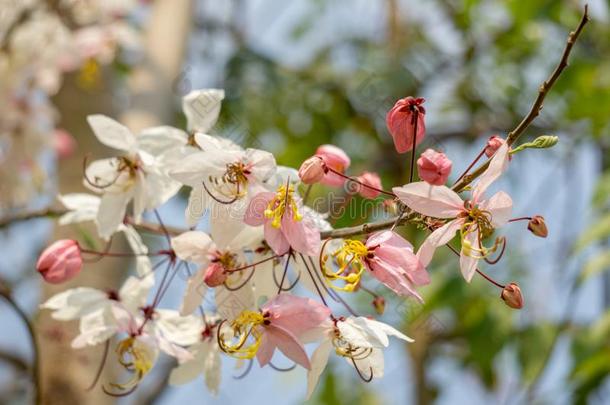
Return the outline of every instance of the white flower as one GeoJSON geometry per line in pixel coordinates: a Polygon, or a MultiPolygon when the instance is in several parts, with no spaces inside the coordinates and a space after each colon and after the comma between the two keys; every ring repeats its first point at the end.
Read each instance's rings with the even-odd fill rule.
{"type": "Polygon", "coordinates": [[[339,356],[343,356],[349,364],[355,367],[362,378],[371,379],[383,377],[384,369],[383,349],[389,345],[389,336],[393,336],[408,342],[413,342],[413,340],[387,324],[363,317],[350,317],[345,319],[341,318],[334,323],[330,321],[324,335],[324,339],[320,345],[314,352],[311,359],[311,368],[308,374],[307,400],[311,397],[319,379],[326,366],[330,353],[334,349],[339,356]]]}
{"type": "Polygon", "coordinates": [[[108,117],[101,115],[93,115],[88,117],[88,121],[98,139],[105,145],[125,152],[125,156],[99,160],[92,163],[87,167],[85,185],[94,191],[102,194],[101,202],[98,210],[97,219],[98,230],[101,237],[107,239],[117,230],[123,221],[128,203],[133,200],[133,216],[136,223],[140,222],[143,210],[156,208],[178,192],[180,185],[164,174],[156,158],[148,150],[154,149],[149,145],[155,143],[151,136],[143,136],[137,137],[124,126],[108,117]]]}

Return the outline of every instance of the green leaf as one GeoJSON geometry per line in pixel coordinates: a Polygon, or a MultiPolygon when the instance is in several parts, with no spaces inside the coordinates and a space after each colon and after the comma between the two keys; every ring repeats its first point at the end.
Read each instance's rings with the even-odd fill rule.
{"type": "Polygon", "coordinates": [[[523,377],[527,382],[531,382],[538,374],[540,370],[544,366],[547,359],[548,351],[552,344],[556,331],[556,327],[550,324],[543,324],[536,325],[524,330],[517,339],[518,345],[517,349],[519,361],[521,365],[523,377]]]}
{"type": "Polygon", "coordinates": [[[582,272],[579,277],[579,284],[598,274],[604,271],[610,270],[610,251],[604,251],[599,254],[594,256],[585,264],[582,272]]]}
{"type": "Polygon", "coordinates": [[[594,242],[603,240],[610,237],[610,214],[608,214],[601,218],[595,223],[590,226],[583,234],[580,238],[576,245],[576,251],[580,251],[594,242]]]}

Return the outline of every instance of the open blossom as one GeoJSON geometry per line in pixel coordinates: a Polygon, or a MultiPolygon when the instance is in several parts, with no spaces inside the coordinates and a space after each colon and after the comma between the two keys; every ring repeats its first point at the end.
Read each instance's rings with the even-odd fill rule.
{"type": "Polygon", "coordinates": [[[346,291],[353,291],[357,286],[364,271],[367,270],[370,274],[396,293],[401,296],[413,296],[422,302],[423,300],[414,287],[429,284],[429,277],[423,265],[413,251],[413,245],[397,234],[389,230],[375,233],[368,238],[365,243],[355,240],[346,240],[343,244],[333,255],[339,268],[334,272],[329,270],[327,265],[328,255],[323,256],[322,260],[324,277],[329,281],[342,280],[348,283],[343,287],[339,288],[331,284],[333,288],[346,291]]]}
{"type": "Polygon", "coordinates": [[[386,115],[386,125],[393,139],[395,147],[398,153],[405,153],[414,148],[414,141],[416,146],[423,140],[425,133],[425,109],[421,106],[425,100],[422,98],[415,98],[410,96],[402,99],[399,99],[386,115]]]}
{"type": "Polygon", "coordinates": [[[452,163],[444,153],[435,151],[431,149],[428,149],[422,153],[420,157],[417,161],[417,165],[419,177],[426,182],[433,185],[442,185],[446,183],[452,168],[452,163]]]}
{"type": "Polygon", "coordinates": [[[41,274],[45,281],[54,284],[63,283],[73,278],[80,273],[83,263],[80,247],[76,241],[67,239],[63,239],[55,242],[43,251],[38,260],[36,267],[37,271],[41,274]]]}
{"type": "Polygon", "coordinates": [[[124,126],[108,117],[101,115],[93,115],[88,117],[88,121],[98,140],[107,146],[125,152],[124,156],[94,161],[87,167],[85,186],[102,195],[96,220],[99,233],[102,238],[107,239],[115,232],[123,222],[129,201],[133,201],[133,216],[136,223],[140,222],[144,210],[156,208],[176,194],[180,187],[179,183],[171,179],[162,171],[157,159],[146,150],[148,145],[156,143],[154,136],[136,136],[124,126]]]}
{"type": "MultiPolygon", "coordinates": [[[[348,155],[341,149],[333,145],[326,144],[318,147],[315,154],[323,159],[327,167],[329,167],[338,172],[343,173],[349,168],[351,161],[348,155]]],[[[329,171],[324,176],[320,182],[325,185],[332,186],[341,186],[345,183],[345,179],[335,173],[329,171]]]]}
{"type": "Polygon", "coordinates": [[[244,221],[247,225],[254,226],[264,225],[264,231],[265,239],[273,251],[278,255],[283,255],[291,248],[298,252],[311,256],[316,255],[320,246],[320,232],[309,215],[304,215],[299,201],[295,195],[294,185],[280,185],[276,192],[261,192],[253,197],[244,216],[244,221]]]}
{"type": "Polygon", "coordinates": [[[358,184],[358,192],[361,196],[365,198],[372,199],[376,198],[380,193],[378,190],[382,189],[382,185],[380,177],[377,173],[365,172],[357,177],[357,180],[364,184],[364,185],[358,184]],[[366,187],[365,185],[370,186],[371,187],[366,187]]]}
{"type": "Polygon", "coordinates": [[[449,242],[459,230],[462,244],[460,255],[460,266],[462,274],[468,282],[472,279],[479,259],[486,258],[496,250],[499,244],[497,240],[492,248],[483,247],[482,241],[491,235],[493,231],[507,223],[512,210],[512,200],[507,194],[501,191],[495,194],[490,199],[484,199],[483,194],[487,189],[505,170],[508,164],[508,144],[503,144],[492,159],[489,166],[472,190],[472,198],[465,201],[456,193],[446,186],[433,186],[423,182],[411,183],[401,187],[395,187],[393,190],[403,203],[416,212],[431,217],[451,220],[430,234],[418,252],[419,259],[426,267],[431,260],[436,248],[449,242]]]}
{"type": "Polygon", "coordinates": [[[307,381],[307,400],[311,397],[317,385],[319,378],[326,367],[331,352],[333,351],[339,356],[344,358],[351,366],[355,367],[361,378],[368,380],[382,378],[384,374],[384,362],[383,351],[389,344],[389,335],[407,342],[414,342],[412,339],[387,324],[363,317],[348,317],[325,322],[325,329],[323,333],[323,340],[318,348],[314,352],[311,359],[311,368],[308,372],[307,381]]]}
{"type": "Polygon", "coordinates": [[[330,310],[325,306],[310,299],[283,293],[270,300],[258,312],[245,310],[231,324],[235,337],[236,342],[227,342],[223,333],[219,334],[219,341],[224,352],[237,358],[250,359],[256,357],[261,367],[269,363],[273,356],[275,349],[279,349],[286,356],[306,369],[310,369],[310,363],[302,344],[298,339],[321,327],[330,318],[330,310]]]}

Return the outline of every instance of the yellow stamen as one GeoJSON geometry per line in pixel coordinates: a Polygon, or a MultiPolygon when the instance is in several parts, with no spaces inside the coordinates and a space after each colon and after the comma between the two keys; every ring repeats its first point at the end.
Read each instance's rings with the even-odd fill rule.
{"type": "Polygon", "coordinates": [[[256,354],[261,343],[262,334],[259,327],[265,322],[265,317],[259,312],[244,310],[231,324],[234,334],[233,338],[228,343],[223,334],[219,332],[218,342],[221,350],[231,356],[238,359],[252,359],[256,354]],[[246,345],[250,337],[254,340],[251,344],[246,345]]]}
{"type": "Polygon", "coordinates": [[[345,341],[341,335],[339,330],[335,328],[334,336],[332,340],[332,343],[335,349],[336,354],[340,356],[354,360],[362,360],[369,356],[372,352],[372,348],[367,348],[357,347],[345,341]]]}
{"type": "Polygon", "coordinates": [[[135,337],[129,337],[119,342],[116,349],[119,363],[127,370],[133,373],[133,377],[127,382],[123,384],[111,383],[112,386],[122,390],[127,390],[136,386],[151,369],[153,366],[153,354],[142,344],[139,345],[135,337]]]}
{"type": "Polygon", "coordinates": [[[276,228],[280,228],[282,219],[288,210],[290,210],[292,214],[292,219],[295,221],[300,221],[303,217],[298,211],[298,207],[294,195],[294,185],[287,186],[283,185],[278,188],[275,197],[269,202],[264,212],[264,216],[269,219],[272,219],[271,225],[276,228]]]}
{"type": "Polygon", "coordinates": [[[86,90],[94,90],[98,88],[101,81],[101,69],[98,61],[93,58],[89,58],[84,64],[81,68],[78,75],[77,80],[78,85],[82,88],[86,90]]]}
{"type": "Polygon", "coordinates": [[[336,290],[348,292],[352,292],[360,281],[362,275],[365,269],[364,260],[369,252],[367,248],[362,242],[355,240],[345,240],[342,246],[331,255],[335,260],[339,269],[334,272],[328,269],[327,264],[330,255],[324,254],[322,257],[322,272],[329,286],[336,290]],[[342,280],[347,283],[341,287],[333,284],[334,280],[342,280]]]}

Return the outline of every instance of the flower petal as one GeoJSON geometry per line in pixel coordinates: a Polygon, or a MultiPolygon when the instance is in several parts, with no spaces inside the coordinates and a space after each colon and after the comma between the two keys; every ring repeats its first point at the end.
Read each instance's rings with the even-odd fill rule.
{"type": "Polygon", "coordinates": [[[206,233],[199,231],[189,231],[171,239],[171,245],[176,254],[180,259],[198,264],[204,266],[209,262],[209,255],[212,250],[215,249],[215,244],[206,233]]]}
{"type": "Polygon", "coordinates": [[[435,251],[437,248],[448,243],[453,238],[464,222],[463,220],[459,219],[449,222],[432,232],[426,239],[419,249],[417,255],[423,266],[428,266],[432,259],[435,251]]]}
{"type": "Polygon", "coordinates": [[[401,187],[394,187],[393,191],[403,203],[413,210],[424,215],[439,218],[453,218],[457,216],[459,212],[463,211],[463,201],[459,195],[446,186],[434,186],[424,182],[414,182],[401,187]]]}
{"type": "MultiPolygon", "coordinates": [[[[460,266],[461,272],[464,278],[468,282],[470,282],[475,273],[479,259],[472,257],[471,253],[467,255],[463,246],[460,255],[460,266]]],[[[466,235],[466,241],[470,243],[471,246],[478,248],[479,244],[479,240],[478,238],[479,234],[477,230],[466,235]]]]}
{"type": "Polygon", "coordinates": [[[473,202],[479,202],[487,188],[508,168],[509,160],[509,146],[505,141],[496,152],[492,158],[488,167],[479,179],[473,190],[473,202]]]}
{"type": "Polygon", "coordinates": [[[224,90],[216,89],[207,89],[203,90],[195,90],[183,97],[182,105],[183,111],[187,119],[187,130],[192,131],[208,132],[213,127],[217,120],[221,109],[221,103],[225,96],[224,90]]]}
{"type": "Polygon", "coordinates": [[[320,377],[327,365],[330,353],[333,347],[331,340],[324,340],[312,355],[311,362],[311,367],[307,375],[307,389],[306,400],[310,399],[318,383],[320,377]]]}
{"type": "Polygon", "coordinates": [[[104,115],[97,114],[95,115],[88,115],[87,120],[96,136],[101,143],[112,148],[129,152],[135,152],[136,148],[136,138],[132,132],[126,127],[114,120],[104,115]]]}
{"type": "Polygon", "coordinates": [[[479,206],[482,210],[486,210],[490,212],[491,216],[491,222],[494,228],[499,228],[507,223],[511,216],[513,203],[511,197],[506,193],[502,191],[499,191],[488,200],[482,202],[479,206]]]}

